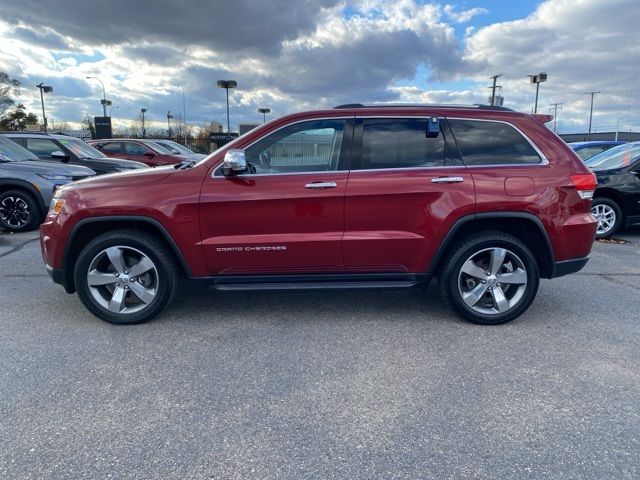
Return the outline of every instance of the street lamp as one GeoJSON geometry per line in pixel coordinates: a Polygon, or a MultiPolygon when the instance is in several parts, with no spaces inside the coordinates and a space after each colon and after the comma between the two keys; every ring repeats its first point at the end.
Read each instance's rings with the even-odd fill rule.
{"type": "Polygon", "coordinates": [[[104,117],[107,117],[107,113],[106,110],[107,106],[109,106],[113,103],[110,101],[106,100],[106,93],[104,84],[99,78],[91,76],[87,76],[86,79],[93,79],[97,80],[101,83],[103,91],[103,98],[101,101],[101,103],[103,107],[103,113],[104,117]]]}
{"type": "Polygon", "coordinates": [[[109,117],[110,116],[111,118],[112,114],[112,110],[114,109],[118,109],[120,107],[118,106],[112,106],[110,109],[109,117]]]}
{"type": "Polygon", "coordinates": [[[268,108],[259,108],[258,111],[263,114],[263,123],[267,122],[266,121],[266,115],[268,112],[269,114],[271,110],[268,108]]]}
{"type": "Polygon", "coordinates": [[[174,118],[174,117],[169,110],[167,113],[167,123],[168,127],[167,132],[168,136],[171,136],[171,129],[170,120],[174,118]]]}
{"type": "Polygon", "coordinates": [[[38,87],[40,91],[42,110],[44,130],[46,134],[47,132],[47,120],[45,112],[44,97],[44,93],[50,93],[53,91],[53,87],[45,85],[44,85],[42,81],[40,84],[36,85],[37,89],[38,87]]]}
{"type": "Polygon", "coordinates": [[[536,85],[536,92],[534,109],[534,113],[537,113],[538,96],[539,90],[539,84],[547,80],[547,73],[545,72],[541,72],[541,73],[534,75],[528,75],[529,78],[531,83],[535,83],[536,85]]]}
{"type": "Polygon", "coordinates": [[[229,107],[229,88],[237,88],[237,81],[233,80],[218,80],[216,85],[220,88],[224,88],[226,91],[227,116],[227,129],[229,141],[231,140],[230,124],[229,107]]]}
{"type": "Polygon", "coordinates": [[[145,113],[149,110],[146,108],[141,108],[142,122],[142,136],[144,139],[146,135],[145,122],[145,113]]]}

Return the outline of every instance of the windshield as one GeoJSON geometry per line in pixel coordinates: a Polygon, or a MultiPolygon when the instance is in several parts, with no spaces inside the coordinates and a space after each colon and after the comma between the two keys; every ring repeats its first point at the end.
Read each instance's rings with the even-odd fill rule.
{"type": "Polygon", "coordinates": [[[165,147],[154,141],[146,141],[145,143],[149,144],[152,147],[156,150],[156,152],[161,154],[168,155],[175,155],[175,153],[174,153],[165,147]]]}
{"type": "Polygon", "coordinates": [[[79,158],[83,159],[98,158],[107,158],[103,153],[79,139],[71,138],[57,138],[57,140],[79,158]]]}
{"type": "Polygon", "coordinates": [[[640,143],[636,143],[632,144],[626,144],[613,148],[593,157],[585,163],[594,170],[608,170],[622,168],[629,166],[640,158],[640,143]]]}
{"type": "Polygon", "coordinates": [[[22,147],[13,141],[3,136],[0,136],[0,161],[6,162],[11,161],[38,160],[38,157],[28,150],[22,147]]]}
{"type": "Polygon", "coordinates": [[[192,155],[194,152],[188,148],[178,143],[173,141],[165,140],[166,141],[158,142],[162,145],[171,150],[175,150],[177,154],[178,153],[179,153],[187,155],[192,155]]]}

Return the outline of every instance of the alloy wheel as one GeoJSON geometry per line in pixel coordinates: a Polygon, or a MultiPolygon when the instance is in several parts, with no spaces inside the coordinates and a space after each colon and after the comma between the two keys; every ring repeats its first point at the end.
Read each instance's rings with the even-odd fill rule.
{"type": "Polygon", "coordinates": [[[15,196],[6,196],[0,204],[0,219],[7,225],[12,228],[20,228],[24,226],[29,222],[30,216],[29,206],[23,198],[15,196]]]}
{"type": "Polygon", "coordinates": [[[524,296],[527,286],[527,273],[525,265],[519,257],[512,251],[504,248],[487,248],[478,251],[470,256],[463,264],[458,275],[458,291],[464,303],[475,312],[487,315],[496,315],[505,313],[515,307],[524,296]]]}
{"type": "Polygon", "coordinates": [[[157,269],[152,260],[139,250],[126,246],[113,246],[103,250],[96,255],[91,262],[87,274],[87,284],[91,295],[97,303],[112,313],[121,314],[130,314],[138,312],[146,308],[157,297],[159,276],[157,269]]]}
{"type": "Polygon", "coordinates": [[[597,221],[597,230],[596,232],[599,236],[607,233],[613,228],[617,220],[615,211],[610,205],[604,204],[593,205],[591,210],[597,221]]]}

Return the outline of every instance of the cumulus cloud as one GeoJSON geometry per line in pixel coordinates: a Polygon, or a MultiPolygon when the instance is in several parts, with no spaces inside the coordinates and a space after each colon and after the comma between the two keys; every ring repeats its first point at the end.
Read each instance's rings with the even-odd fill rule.
{"type": "Polygon", "coordinates": [[[489,12],[489,10],[485,8],[479,7],[472,8],[467,10],[460,11],[456,11],[456,7],[452,5],[448,4],[444,6],[444,11],[448,18],[452,20],[457,23],[465,23],[469,21],[474,17],[478,15],[484,14],[489,12]]]}

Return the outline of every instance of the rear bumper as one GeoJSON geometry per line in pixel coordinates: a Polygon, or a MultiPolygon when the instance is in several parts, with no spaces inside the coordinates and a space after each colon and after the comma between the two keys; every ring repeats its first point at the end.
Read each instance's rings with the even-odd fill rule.
{"type": "Polygon", "coordinates": [[[580,271],[587,263],[590,257],[589,255],[584,257],[578,258],[561,261],[554,262],[551,275],[549,278],[555,278],[574,273],[580,271]]]}

